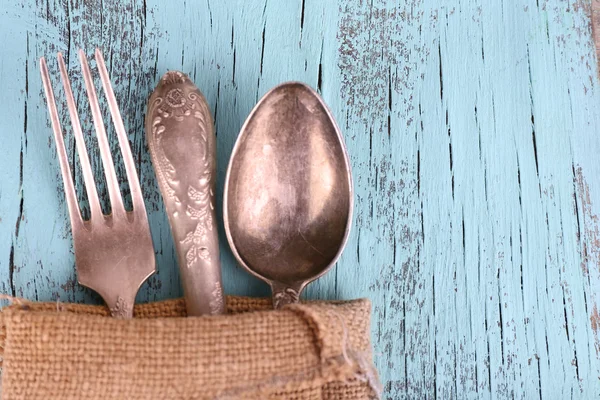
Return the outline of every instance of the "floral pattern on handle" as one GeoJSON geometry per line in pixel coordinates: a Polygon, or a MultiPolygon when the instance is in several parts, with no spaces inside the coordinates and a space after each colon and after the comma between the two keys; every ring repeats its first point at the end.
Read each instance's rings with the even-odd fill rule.
{"type": "Polygon", "coordinates": [[[118,296],[116,304],[112,307],[110,309],[111,315],[116,318],[120,318],[122,319],[126,318],[130,315],[131,309],[131,305],[130,305],[120,296],[118,296]]]}
{"type": "MultiPolygon", "coordinates": [[[[154,153],[153,158],[159,163],[158,176],[164,191],[178,206],[184,204],[186,217],[196,222],[194,229],[190,230],[180,242],[188,247],[185,257],[186,268],[190,268],[201,260],[210,264],[213,258],[208,244],[208,235],[214,228],[212,217],[214,206],[214,195],[211,185],[211,170],[206,129],[208,110],[198,93],[192,92],[186,93],[181,89],[177,87],[168,91],[165,97],[157,97],[149,109],[156,110],[157,115],[152,122],[153,142],[150,146],[150,151],[154,153]],[[197,131],[193,138],[199,150],[202,164],[198,170],[198,175],[193,183],[187,182],[187,187],[182,187],[182,182],[177,179],[177,169],[174,162],[165,153],[162,143],[166,129],[165,124],[168,120],[173,119],[178,122],[182,122],[189,118],[195,118],[197,131]]],[[[187,78],[180,72],[174,71],[166,75],[161,79],[167,83],[185,83],[187,78]]],[[[179,211],[173,211],[173,217],[179,217],[179,211]]]]}

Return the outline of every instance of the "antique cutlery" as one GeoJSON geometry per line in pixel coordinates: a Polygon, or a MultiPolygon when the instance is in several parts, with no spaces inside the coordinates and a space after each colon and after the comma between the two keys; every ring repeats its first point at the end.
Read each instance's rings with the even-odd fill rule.
{"type": "Polygon", "coordinates": [[[79,208],[64,144],[61,126],[45,58],[40,58],[40,68],[59,160],[73,235],[78,282],[100,294],[110,309],[112,316],[122,318],[131,318],[136,295],[141,285],[155,270],[155,256],[145,207],[129,143],[101,51],[96,48],[95,57],[122,154],[133,203],[133,211],[125,211],[95,88],[84,51],[79,50],[79,57],[97,136],[100,153],[104,168],[112,212],[103,216],[75,102],[65,64],[61,52],[57,57],[84,179],[91,215],[90,220],[83,220],[79,208]]]}
{"type": "Polygon", "coordinates": [[[320,96],[307,85],[295,81],[276,86],[262,98],[249,115],[236,141],[227,170],[224,192],[224,222],[227,239],[238,262],[251,273],[269,283],[273,292],[273,303],[275,308],[298,301],[301,292],[306,285],[324,274],[338,259],[347,241],[352,218],[353,192],[349,160],[343,139],[333,118],[320,96]]]}
{"type": "Polygon", "coordinates": [[[187,311],[190,316],[224,313],[225,307],[221,279],[221,273],[217,226],[214,205],[216,166],[216,140],[208,104],[202,94],[184,73],[171,70],[163,76],[149,100],[146,118],[146,133],[153,164],[165,205],[175,245],[182,280],[187,311]]]}

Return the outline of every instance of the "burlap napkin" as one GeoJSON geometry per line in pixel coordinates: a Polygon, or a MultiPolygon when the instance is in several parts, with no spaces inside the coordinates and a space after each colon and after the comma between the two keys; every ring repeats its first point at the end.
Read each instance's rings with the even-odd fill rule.
{"type": "Polygon", "coordinates": [[[292,305],[280,310],[271,310],[270,300],[236,297],[227,297],[228,315],[186,318],[183,299],[136,305],[133,320],[110,319],[106,307],[75,304],[16,302],[0,312],[0,354],[2,358],[2,399],[244,399],[363,399],[380,398],[380,387],[372,359],[370,339],[370,304],[368,300],[341,302],[314,302],[292,305]]]}

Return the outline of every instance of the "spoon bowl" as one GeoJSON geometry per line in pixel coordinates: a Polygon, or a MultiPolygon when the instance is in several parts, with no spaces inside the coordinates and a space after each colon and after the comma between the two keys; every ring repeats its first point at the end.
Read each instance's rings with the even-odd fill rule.
{"type": "Polygon", "coordinates": [[[251,273],[269,283],[273,290],[273,303],[276,308],[291,302],[297,302],[302,289],[310,282],[324,274],[338,259],[347,241],[352,218],[353,192],[349,160],[342,136],[333,118],[320,96],[307,85],[296,82],[288,82],[275,87],[263,97],[250,114],[241,130],[233,150],[226,176],[224,194],[224,223],[227,238],[234,255],[240,264],[251,273]]]}

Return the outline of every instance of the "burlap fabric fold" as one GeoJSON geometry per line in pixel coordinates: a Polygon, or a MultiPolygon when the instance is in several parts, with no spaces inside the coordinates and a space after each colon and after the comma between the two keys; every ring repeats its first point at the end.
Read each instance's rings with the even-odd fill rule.
{"type": "Polygon", "coordinates": [[[344,302],[312,302],[287,306],[280,310],[271,310],[270,300],[236,297],[227,297],[228,315],[186,318],[183,299],[136,305],[133,320],[110,319],[106,307],[63,303],[36,303],[19,301],[3,309],[0,315],[0,350],[2,358],[2,399],[104,399],[363,399],[380,398],[380,387],[372,358],[370,339],[370,304],[367,299],[344,302]]]}

